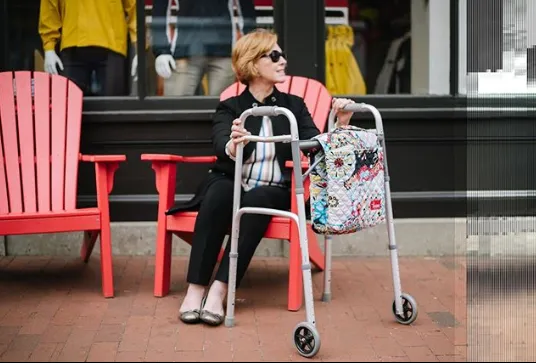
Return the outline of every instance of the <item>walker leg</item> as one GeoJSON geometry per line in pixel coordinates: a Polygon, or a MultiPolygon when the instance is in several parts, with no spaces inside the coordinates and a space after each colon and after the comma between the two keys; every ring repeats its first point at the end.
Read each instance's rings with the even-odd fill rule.
{"type": "Polygon", "coordinates": [[[230,240],[229,267],[227,301],[225,320],[225,326],[230,327],[234,326],[234,314],[235,304],[236,282],[238,251],[238,242],[240,230],[240,223],[242,214],[240,209],[241,199],[241,187],[243,160],[243,144],[238,144],[236,151],[235,172],[233,190],[233,216],[231,236],[230,240]]]}
{"type": "Polygon", "coordinates": [[[230,242],[231,243],[229,257],[229,271],[228,282],[227,303],[225,321],[225,327],[233,327],[235,322],[234,313],[235,307],[236,285],[237,264],[238,254],[238,241],[240,226],[241,213],[236,213],[233,219],[233,224],[230,242]]]}
{"type": "Polygon", "coordinates": [[[317,354],[320,348],[321,344],[320,336],[316,327],[316,322],[314,308],[313,285],[312,280],[311,265],[309,257],[307,234],[305,216],[304,197],[303,192],[299,191],[296,194],[298,210],[299,232],[299,236],[302,260],[303,281],[305,304],[306,314],[307,320],[297,324],[294,330],[293,339],[299,354],[307,358],[311,358],[317,354]]]}
{"type": "Polygon", "coordinates": [[[306,314],[307,320],[296,325],[293,336],[294,343],[300,355],[309,358],[317,354],[320,348],[320,337],[316,327],[316,323],[314,307],[313,285],[311,267],[306,219],[303,178],[301,171],[301,165],[299,145],[299,140],[293,140],[291,145],[293,160],[293,171],[295,179],[295,188],[296,202],[298,211],[297,216],[299,239],[300,243],[304,294],[306,314]]]}
{"type": "Polygon", "coordinates": [[[332,236],[328,235],[324,236],[325,242],[325,253],[324,251],[325,259],[324,282],[324,286],[323,290],[322,301],[326,302],[330,302],[332,293],[331,292],[331,282],[332,248],[332,236]]]}
{"type": "Polygon", "coordinates": [[[298,209],[299,231],[299,235],[302,263],[304,294],[307,319],[308,323],[315,324],[314,299],[312,288],[313,283],[312,280],[312,269],[309,254],[305,215],[304,198],[303,194],[297,194],[298,209]]]}
{"type": "Polygon", "coordinates": [[[388,170],[385,140],[383,135],[379,135],[384,153],[384,166],[385,180],[384,184],[386,211],[386,218],[388,233],[390,258],[391,262],[392,270],[394,292],[393,313],[397,321],[402,324],[408,325],[415,321],[418,313],[417,306],[414,298],[410,295],[402,292],[401,281],[399,269],[399,264],[396,241],[391,197],[390,182],[390,178],[388,170]]]}

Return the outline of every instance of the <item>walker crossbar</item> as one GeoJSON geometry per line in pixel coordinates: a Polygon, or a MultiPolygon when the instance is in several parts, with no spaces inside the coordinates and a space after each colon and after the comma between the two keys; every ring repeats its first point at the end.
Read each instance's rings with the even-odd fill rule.
{"type": "MultiPolygon", "coordinates": [[[[299,219],[297,215],[291,212],[268,208],[252,207],[241,207],[233,217],[233,233],[239,234],[241,218],[246,213],[255,214],[269,215],[273,216],[287,218],[291,219],[299,229],[299,219]]],[[[229,288],[228,296],[226,320],[225,323],[227,327],[234,326],[234,312],[235,296],[232,296],[236,291],[229,288]]],[[[238,254],[235,250],[230,253],[230,259],[237,259],[238,254]]],[[[315,319],[313,310],[312,310],[306,314],[312,317],[313,322],[315,319]]],[[[233,285],[236,286],[236,279],[234,276],[233,285]]],[[[308,268],[310,271],[310,266],[301,266],[304,268],[308,268]]],[[[229,287],[231,284],[231,274],[229,280],[229,287]]]]}
{"type": "Polygon", "coordinates": [[[307,151],[319,148],[321,147],[321,145],[319,141],[315,139],[310,139],[312,140],[306,140],[300,141],[300,149],[303,151],[307,151]]]}

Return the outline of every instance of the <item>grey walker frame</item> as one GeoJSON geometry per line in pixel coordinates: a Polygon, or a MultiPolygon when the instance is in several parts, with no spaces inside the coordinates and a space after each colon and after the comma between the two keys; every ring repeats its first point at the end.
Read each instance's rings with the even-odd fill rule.
{"type": "MultiPolygon", "coordinates": [[[[384,181],[386,216],[386,221],[388,232],[390,258],[391,262],[394,292],[393,313],[397,321],[402,324],[408,325],[415,321],[418,313],[416,300],[410,295],[402,292],[398,258],[392,206],[390,184],[390,178],[388,169],[386,145],[385,141],[382,118],[380,113],[374,106],[364,103],[356,103],[345,106],[344,110],[355,112],[371,112],[375,120],[375,129],[366,130],[376,134],[380,142],[383,153],[384,181]]],[[[331,299],[331,284],[332,236],[326,234],[325,239],[325,259],[324,282],[322,300],[328,303],[331,299]]],[[[331,132],[335,126],[335,110],[331,109],[328,120],[328,131],[331,132]]]]}
{"type": "Polygon", "coordinates": [[[295,179],[298,215],[290,212],[267,208],[249,207],[240,208],[241,198],[243,158],[243,143],[238,144],[236,149],[233,206],[233,219],[230,243],[230,259],[225,326],[230,327],[234,326],[235,320],[234,312],[235,308],[237,262],[238,254],[237,250],[241,216],[246,213],[261,214],[290,218],[298,227],[301,252],[305,306],[307,321],[296,325],[294,340],[300,354],[306,357],[312,357],[317,353],[320,347],[319,335],[315,327],[316,323],[314,309],[313,287],[307,237],[303,177],[301,169],[301,146],[305,148],[314,145],[319,145],[316,141],[300,143],[297,122],[293,113],[286,108],[274,106],[261,106],[246,110],[241,114],[240,119],[243,126],[249,116],[270,116],[285,115],[289,122],[291,134],[267,137],[247,135],[246,140],[257,142],[290,142],[292,151],[293,171],[295,179]]]}
{"type": "MultiPolygon", "coordinates": [[[[240,208],[242,180],[243,154],[243,143],[238,144],[236,149],[233,206],[233,220],[231,238],[229,276],[225,324],[228,328],[234,326],[235,320],[234,314],[235,304],[237,263],[238,255],[237,250],[241,216],[246,213],[261,214],[284,217],[292,220],[298,226],[302,263],[304,295],[306,314],[306,321],[297,324],[294,330],[294,342],[299,353],[303,356],[309,358],[315,356],[320,348],[320,337],[316,327],[311,269],[308,248],[303,180],[318,163],[318,159],[302,176],[301,165],[301,150],[319,147],[320,143],[316,140],[310,140],[300,141],[296,119],[292,112],[286,108],[274,106],[264,106],[248,109],[241,114],[240,119],[243,126],[248,116],[270,116],[285,115],[290,123],[291,134],[267,137],[253,136],[246,136],[247,140],[257,142],[291,142],[293,169],[296,188],[295,192],[297,200],[298,214],[274,209],[250,207],[240,208]]],[[[348,105],[345,110],[356,112],[371,112],[374,117],[376,128],[368,131],[376,134],[383,150],[384,182],[386,213],[386,221],[388,232],[390,257],[392,269],[394,292],[393,313],[397,321],[402,324],[409,325],[417,318],[417,304],[412,296],[402,292],[394,225],[387,157],[382,118],[378,110],[373,106],[363,103],[348,105]]],[[[328,303],[331,299],[332,236],[325,234],[325,264],[322,300],[328,303]]],[[[332,108],[328,120],[328,131],[332,131],[335,125],[335,112],[332,108]]]]}

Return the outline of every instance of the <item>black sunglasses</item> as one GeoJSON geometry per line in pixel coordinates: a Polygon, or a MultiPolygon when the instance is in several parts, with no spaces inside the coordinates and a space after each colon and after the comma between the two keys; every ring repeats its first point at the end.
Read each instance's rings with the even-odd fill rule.
{"type": "Polygon", "coordinates": [[[270,54],[264,55],[262,56],[265,57],[270,57],[272,61],[272,62],[276,63],[279,62],[280,58],[282,57],[286,59],[286,55],[284,52],[276,51],[278,50],[274,50],[269,53],[270,54]]]}

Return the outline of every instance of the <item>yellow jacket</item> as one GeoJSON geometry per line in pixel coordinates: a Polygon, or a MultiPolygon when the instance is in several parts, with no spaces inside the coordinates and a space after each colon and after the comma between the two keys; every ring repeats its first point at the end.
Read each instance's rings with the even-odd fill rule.
{"type": "Polygon", "coordinates": [[[42,39],[44,50],[54,50],[57,43],[61,39],[60,50],[70,47],[76,46],[80,47],[89,46],[103,47],[126,56],[127,52],[127,29],[132,42],[137,42],[136,19],[136,0],[41,0],[39,24],[39,33],[42,39]]]}

